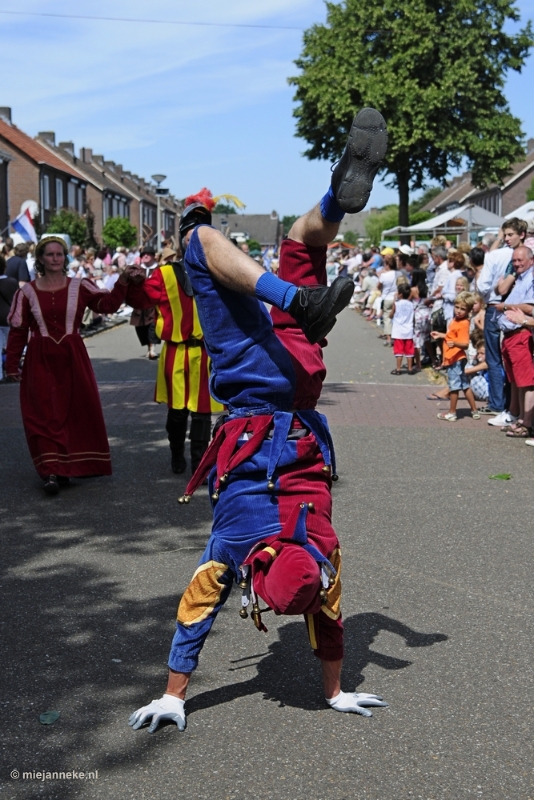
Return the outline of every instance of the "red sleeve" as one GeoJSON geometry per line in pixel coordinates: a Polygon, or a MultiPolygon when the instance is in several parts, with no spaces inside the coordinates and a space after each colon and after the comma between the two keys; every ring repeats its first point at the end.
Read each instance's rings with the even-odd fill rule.
{"type": "Polygon", "coordinates": [[[111,292],[100,289],[88,279],[83,279],[80,290],[82,298],[86,305],[93,311],[97,313],[112,313],[118,310],[125,300],[127,289],[127,285],[123,285],[118,279],[111,292]]]}
{"type": "Polygon", "coordinates": [[[150,308],[160,303],[164,287],[163,280],[160,269],[156,269],[150,278],[147,279],[141,284],[136,285],[131,282],[128,286],[126,297],[126,302],[134,308],[139,309],[150,308]]]}
{"type": "Polygon", "coordinates": [[[9,333],[6,351],[6,361],[5,370],[7,375],[18,375],[20,360],[25,346],[28,340],[29,324],[29,302],[22,292],[19,288],[14,296],[8,318],[11,329],[9,333]]]}

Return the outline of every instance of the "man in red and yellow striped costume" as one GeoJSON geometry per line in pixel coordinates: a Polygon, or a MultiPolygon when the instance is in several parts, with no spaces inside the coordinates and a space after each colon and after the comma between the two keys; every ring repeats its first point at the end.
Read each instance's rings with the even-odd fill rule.
{"type": "Polygon", "coordinates": [[[211,432],[211,414],[221,411],[223,407],[211,398],[209,391],[210,360],[205,349],[203,333],[201,328],[190,282],[181,260],[161,265],[141,286],[131,286],[126,299],[135,308],[157,306],[156,334],[164,343],[160,356],[155,392],[155,402],[168,404],[168,411],[166,427],[172,455],[171,461],[173,472],[179,474],[185,472],[186,464],[184,449],[189,412],[191,415],[190,435],[191,467],[195,471],[209,443],[211,432]]]}

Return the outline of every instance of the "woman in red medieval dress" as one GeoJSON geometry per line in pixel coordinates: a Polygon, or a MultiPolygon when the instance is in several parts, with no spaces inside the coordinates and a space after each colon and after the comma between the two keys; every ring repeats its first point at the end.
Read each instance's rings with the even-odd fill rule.
{"type": "Polygon", "coordinates": [[[122,274],[111,292],[99,289],[88,279],[71,279],[66,276],[67,247],[60,237],[48,237],[38,244],[35,251],[35,267],[38,274],[37,279],[22,286],[14,297],[8,319],[11,329],[8,337],[6,371],[8,378],[21,382],[20,395],[22,417],[29,450],[38,473],[44,481],[44,491],[52,495],[58,494],[60,485],[68,484],[70,478],[112,474],[111,458],[99,394],[90,360],[79,330],[85,307],[99,313],[113,313],[123,304],[128,283],[136,274],[137,267],[129,267],[122,274]],[[25,345],[29,344],[21,373],[18,368],[25,345]]]}

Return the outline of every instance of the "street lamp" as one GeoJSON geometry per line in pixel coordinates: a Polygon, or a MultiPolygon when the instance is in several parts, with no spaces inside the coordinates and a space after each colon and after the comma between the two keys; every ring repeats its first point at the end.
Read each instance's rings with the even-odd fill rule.
{"type": "Polygon", "coordinates": [[[161,247],[162,243],[161,238],[161,203],[160,198],[169,194],[169,188],[161,188],[160,184],[165,180],[167,176],[160,174],[152,175],[152,180],[157,184],[155,192],[157,197],[157,250],[161,252],[161,247]]]}

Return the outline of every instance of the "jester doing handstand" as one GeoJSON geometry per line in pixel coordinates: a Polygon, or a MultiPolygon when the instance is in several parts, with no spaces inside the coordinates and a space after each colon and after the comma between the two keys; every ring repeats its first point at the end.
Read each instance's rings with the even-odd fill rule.
{"type": "Polygon", "coordinates": [[[371,716],[368,706],[386,706],[378,695],[342,692],[340,682],[343,653],[339,543],[331,522],[331,481],[336,478],[332,442],[326,418],[315,410],[325,376],[321,344],[353,294],[352,280],[339,277],[326,289],[326,246],[335,236],[345,212],[355,213],[365,206],[388,144],[384,118],[373,109],[363,109],[354,119],[343,156],[334,169],[330,188],[318,206],[296,221],[281,248],[279,278],[267,272],[212,227],[209,201],[188,197],[179,227],[207,350],[212,360],[211,391],[213,396],[229,410],[180,501],[185,502],[208,475],[213,511],[212,533],[198,567],[179,604],[176,631],[171,647],[166,694],[130,715],[129,724],[136,730],[150,721],[149,732],[155,731],[161,720],[173,720],[181,731],[186,727],[184,701],[191,674],[197,666],[199,654],[217,614],[237,581],[242,591],[242,617],[251,601],[253,622],[264,631],[259,604],[260,597],[276,614],[304,614],[312,649],[321,662],[325,701],[336,710],[371,716]],[[271,318],[263,302],[272,304],[271,318]]]}

